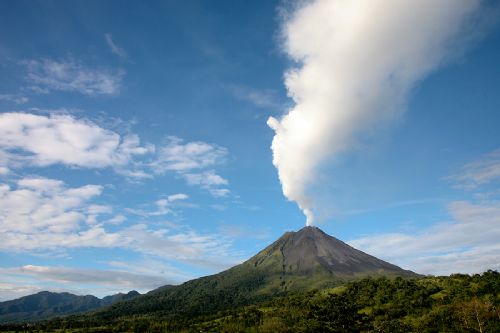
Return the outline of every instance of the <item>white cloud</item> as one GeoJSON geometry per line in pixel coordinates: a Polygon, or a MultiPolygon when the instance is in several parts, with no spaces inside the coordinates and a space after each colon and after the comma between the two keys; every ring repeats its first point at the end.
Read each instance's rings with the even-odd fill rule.
{"type": "Polygon", "coordinates": [[[225,188],[209,188],[208,190],[214,197],[218,198],[223,197],[227,197],[231,193],[229,189],[225,188]]]}
{"type": "Polygon", "coordinates": [[[75,188],[69,188],[61,181],[43,178],[23,178],[17,182],[16,187],[12,188],[7,184],[0,184],[0,233],[2,240],[0,244],[0,250],[7,251],[34,251],[84,247],[113,247],[126,245],[120,234],[106,232],[103,226],[96,223],[97,215],[105,213],[109,213],[111,209],[91,204],[92,200],[101,194],[103,187],[95,185],[87,185],[75,188]]]}
{"type": "Polygon", "coordinates": [[[189,197],[185,194],[180,193],[178,194],[171,195],[166,198],[158,199],[155,203],[157,207],[156,211],[150,212],[146,214],[149,216],[158,216],[165,215],[171,213],[172,213],[171,207],[172,207],[173,202],[181,200],[185,200],[189,197]]]}
{"type": "Polygon", "coordinates": [[[476,204],[465,201],[456,201],[449,204],[448,210],[452,220],[448,222],[439,223],[412,233],[392,233],[369,236],[350,241],[349,244],[366,252],[383,258],[420,273],[431,274],[447,274],[459,272],[466,273],[475,273],[484,271],[488,269],[500,269],[500,247],[497,242],[500,237],[500,202],[496,201],[476,204]]]}
{"type": "Polygon", "coordinates": [[[146,276],[120,271],[98,270],[61,267],[51,267],[43,266],[27,265],[19,268],[20,273],[31,275],[54,282],[73,283],[96,284],[110,286],[119,286],[127,288],[126,290],[133,288],[144,289],[149,290],[166,284],[170,281],[158,276],[146,276]]]}
{"type": "Polygon", "coordinates": [[[105,223],[114,224],[112,225],[117,225],[121,224],[127,220],[126,216],[125,216],[121,214],[115,216],[110,219],[106,220],[105,223]]]}
{"type": "Polygon", "coordinates": [[[0,302],[18,298],[32,294],[42,291],[42,288],[37,286],[24,284],[19,282],[5,283],[0,280],[0,302]]]}
{"type": "Polygon", "coordinates": [[[7,167],[1,166],[0,167],[0,176],[2,175],[6,175],[10,173],[10,171],[7,167]]]}
{"type": "Polygon", "coordinates": [[[90,225],[96,224],[99,216],[112,214],[113,210],[111,206],[107,205],[102,205],[92,204],[85,208],[87,216],[86,219],[86,223],[90,225]]]}
{"type": "Polygon", "coordinates": [[[220,176],[216,174],[212,170],[201,173],[192,174],[190,173],[184,175],[189,185],[198,185],[206,187],[217,185],[227,185],[228,181],[220,176]]]}
{"type": "Polygon", "coordinates": [[[230,190],[226,188],[219,186],[225,186],[229,184],[227,180],[222,177],[218,175],[212,170],[208,170],[200,173],[187,173],[183,175],[189,185],[194,185],[199,186],[207,190],[215,197],[225,197],[230,194],[230,190]]]}
{"type": "Polygon", "coordinates": [[[223,197],[229,195],[230,190],[226,188],[222,188],[219,186],[227,186],[229,182],[222,177],[216,174],[214,170],[209,169],[225,162],[228,153],[226,148],[200,141],[196,141],[184,143],[182,139],[175,137],[169,137],[166,145],[158,149],[158,157],[148,165],[154,173],[161,174],[170,171],[174,172],[183,177],[189,185],[195,185],[207,190],[215,197],[223,197]]]}
{"type": "Polygon", "coordinates": [[[121,88],[121,82],[124,75],[123,71],[112,71],[108,69],[99,69],[85,66],[80,63],[70,59],[58,61],[49,59],[44,59],[40,60],[30,60],[22,62],[26,66],[27,74],[27,79],[32,86],[33,91],[41,93],[47,93],[51,91],[62,91],[77,92],[82,94],[91,96],[102,95],[113,95],[118,94],[121,88]]]}
{"type": "MultiPolygon", "coordinates": [[[[201,235],[189,229],[183,231],[177,228],[175,233],[164,225],[160,228],[155,224],[149,227],[145,224],[119,225],[127,219],[121,213],[112,218],[102,217],[113,213],[112,207],[93,202],[102,193],[102,187],[93,185],[70,188],[62,181],[44,178],[22,178],[14,186],[0,184],[0,251],[37,253],[60,252],[78,248],[119,248],[162,258],[213,269],[225,268],[234,262],[234,255],[229,252],[231,241],[218,235],[201,235]],[[114,223],[113,232],[106,230],[105,224],[114,223]],[[220,260],[223,256],[227,261],[220,260]]],[[[172,207],[178,202],[188,199],[188,195],[177,193],[156,201],[154,212],[141,211],[144,218],[163,215],[172,212],[172,207]]]]}
{"type": "Polygon", "coordinates": [[[164,198],[159,199],[154,203],[156,207],[152,210],[138,209],[129,208],[125,210],[130,213],[144,217],[157,216],[161,216],[173,213],[172,209],[178,201],[183,201],[188,199],[189,197],[188,195],[181,193],[170,195],[164,198]]]}
{"type": "Polygon", "coordinates": [[[216,234],[212,235],[203,235],[191,230],[184,231],[175,233],[171,233],[169,229],[162,229],[154,230],[150,229],[144,224],[137,224],[120,232],[122,235],[132,240],[130,246],[136,251],[146,254],[190,264],[197,266],[207,267],[211,270],[221,270],[229,267],[238,262],[234,253],[231,253],[231,241],[225,237],[216,234]]]}
{"type": "Polygon", "coordinates": [[[113,168],[117,173],[132,179],[147,179],[170,172],[183,177],[192,185],[197,185],[207,190],[215,196],[226,196],[229,192],[228,188],[219,188],[229,182],[214,172],[212,168],[224,163],[228,153],[226,148],[200,141],[186,142],[176,137],[168,137],[167,145],[157,148],[151,144],[141,145],[140,138],[134,134],[122,135],[102,127],[89,120],[76,118],[68,114],[39,115],[30,113],[14,112],[0,114],[0,175],[9,173],[9,169],[28,166],[46,167],[56,164],[84,168],[113,168]]]}
{"type": "Polygon", "coordinates": [[[281,119],[270,118],[267,123],[276,133],[272,143],[273,163],[277,167],[284,194],[289,199],[296,202],[306,215],[308,224],[313,223],[315,199],[307,190],[318,178],[318,166],[353,146],[358,138],[373,134],[374,129],[394,118],[404,109],[408,93],[415,85],[456,53],[457,39],[466,40],[463,26],[473,14],[477,14],[482,2],[478,0],[431,0],[411,1],[389,0],[318,0],[314,1],[301,1],[296,9],[287,15],[283,26],[284,52],[299,65],[285,74],[285,85],[295,104],[281,119]]]}
{"type": "Polygon", "coordinates": [[[170,136],[166,145],[159,148],[158,158],[150,165],[155,173],[163,173],[167,171],[185,172],[202,169],[220,164],[224,162],[227,155],[227,150],[226,148],[200,141],[196,141],[184,143],[183,140],[177,137],[170,136]]]}
{"type": "Polygon", "coordinates": [[[178,194],[169,195],[167,198],[168,201],[171,202],[181,200],[185,200],[189,198],[188,195],[182,193],[178,193],[178,194]]]}
{"type": "Polygon", "coordinates": [[[127,54],[125,50],[117,45],[113,40],[111,34],[106,33],[105,36],[106,41],[111,50],[111,52],[115,54],[121,59],[127,59],[127,54]]]}
{"type": "Polygon", "coordinates": [[[162,276],[172,282],[169,283],[177,284],[195,277],[191,273],[187,273],[172,265],[162,260],[155,259],[148,257],[139,260],[115,261],[106,262],[111,268],[123,271],[132,272],[136,274],[154,276],[162,276]]]}
{"type": "MultiPolygon", "coordinates": [[[[77,188],[65,188],[63,182],[44,178],[25,178],[18,181],[17,188],[12,189],[6,184],[0,184],[0,233],[15,233],[20,232],[30,234],[35,234],[44,232],[59,233],[79,229],[79,224],[85,220],[86,214],[82,209],[86,203],[94,197],[100,195],[102,188],[96,185],[88,185],[77,188]]],[[[4,243],[2,247],[8,245],[4,243]]]]}
{"type": "Polygon", "coordinates": [[[151,147],[144,147],[140,145],[139,139],[135,134],[122,137],[117,133],[103,128],[88,120],[82,119],[77,119],[70,115],[62,115],[54,114],[47,116],[20,112],[18,113],[6,113],[0,114],[0,154],[5,158],[0,158],[0,162],[23,165],[27,163],[36,166],[47,166],[55,164],[89,168],[120,167],[128,164],[134,156],[143,155],[151,151],[151,147]]]}
{"type": "Polygon", "coordinates": [[[463,167],[460,173],[451,176],[446,178],[454,183],[456,188],[467,189],[474,189],[480,186],[496,181],[500,179],[500,149],[498,149],[486,155],[479,160],[468,164],[463,167]]]}

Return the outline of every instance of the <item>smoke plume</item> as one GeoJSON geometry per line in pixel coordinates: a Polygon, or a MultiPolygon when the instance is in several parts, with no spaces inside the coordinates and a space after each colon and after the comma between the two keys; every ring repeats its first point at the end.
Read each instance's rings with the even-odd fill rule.
{"type": "Polygon", "coordinates": [[[283,24],[284,51],[296,65],[285,73],[284,78],[288,94],[294,100],[294,105],[280,120],[270,117],[267,124],[276,132],[272,143],[273,161],[278,171],[284,194],[288,199],[296,202],[307,218],[306,225],[312,225],[314,218],[314,201],[307,192],[317,178],[318,165],[351,147],[359,136],[392,119],[404,110],[406,97],[416,83],[459,52],[465,38],[464,34],[481,7],[481,0],[317,0],[303,2],[286,15],[283,24]]]}

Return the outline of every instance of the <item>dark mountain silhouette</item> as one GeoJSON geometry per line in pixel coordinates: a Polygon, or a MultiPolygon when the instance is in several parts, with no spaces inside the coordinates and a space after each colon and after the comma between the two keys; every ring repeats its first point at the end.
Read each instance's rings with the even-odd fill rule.
{"type": "Polygon", "coordinates": [[[241,264],[217,274],[196,279],[168,288],[160,288],[131,301],[119,303],[95,313],[93,319],[107,321],[124,316],[137,315],[171,317],[180,316],[196,316],[264,300],[293,291],[305,291],[333,287],[354,280],[370,276],[380,276],[413,278],[419,275],[376,258],[354,248],[314,227],[306,227],[296,232],[287,232],[283,236],[253,257],[241,264]]]}
{"type": "Polygon", "coordinates": [[[39,292],[39,293],[4,302],[0,302],[0,323],[14,322],[33,321],[64,315],[85,312],[95,310],[105,306],[108,306],[117,302],[126,300],[130,300],[140,295],[137,291],[132,291],[126,294],[121,293],[105,297],[102,300],[92,295],[80,296],[64,292],[58,293],[46,291],[39,292]]]}

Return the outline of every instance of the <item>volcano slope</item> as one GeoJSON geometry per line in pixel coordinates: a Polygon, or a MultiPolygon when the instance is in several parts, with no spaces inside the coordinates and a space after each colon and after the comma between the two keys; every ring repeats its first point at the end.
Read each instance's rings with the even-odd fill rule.
{"type": "Polygon", "coordinates": [[[301,292],[332,287],[351,281],[366,277],[394,277],[415,278],[419,275],[374,257],[356,249],[314,227],[306,227],[296,232],[288,232],[256,255],[243,263],[217,274],[192,280],[171,288],[160,288],[133,300],[116,304],[93,314],[92,318],[98,321],[108,321],[123,317],[144,315],[165,318],[192,317],[266,300],[275,296],[284,295],[291,292],[301,292]]]}

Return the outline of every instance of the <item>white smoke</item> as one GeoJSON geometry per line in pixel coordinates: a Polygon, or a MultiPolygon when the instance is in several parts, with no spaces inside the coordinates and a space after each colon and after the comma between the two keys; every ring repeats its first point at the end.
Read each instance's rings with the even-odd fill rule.
{"type": "Polygon", "coordinates": [[[314,218],[314,202],[308,194],[308,188],[317,178],[317,168],[319,164],[352,146],[357,136],[393,118],[405,108],[405,100],[412,87],[456,53],[458,42],[463,41],[464,28],[481,8],[481,0],[317,0],[304,2],[285,19],[283,26],[284,47],[287,55],[299,65],[285,72],[285,85],[295,105],[280,120],[270,117],[267,124],[276,132],[272,143],[273,163],[277,167],[284,194],[288,199],[296,202],[307,218],[306,225],[312,225],[314,218]]]}

